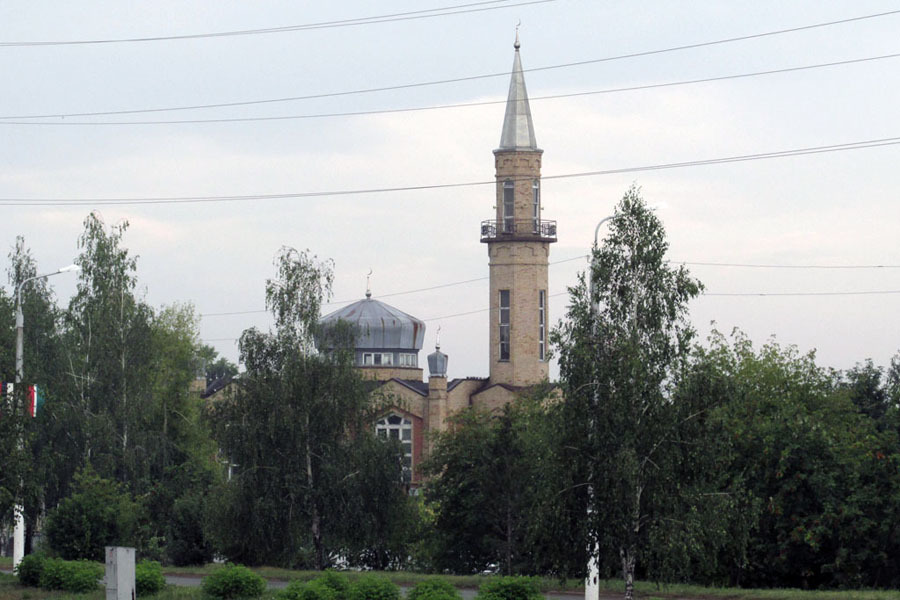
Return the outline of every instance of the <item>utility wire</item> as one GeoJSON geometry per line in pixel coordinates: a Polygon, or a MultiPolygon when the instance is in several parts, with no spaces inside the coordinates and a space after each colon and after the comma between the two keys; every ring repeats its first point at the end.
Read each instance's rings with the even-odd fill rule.
{"type": "MultiPolygon", "coordinates": [[[[88,126],[130,126],[235,123],[300,120],[379,115],[465,108],[505,104],[507,99],[413,107],[291,115],[252,117],[228,117],[204,119],[184,119],[129,121],[56,121],[12,120],[8,118],[0,121],[0,125],[81,127],[88,126]]],[[[855,64],[896,58],[900,57],[900,53],[883,55],[793,67],[696,79],[576,92],[530,97],[529,102],[655,89],[739,79],[855,64]]]]}
{"type": "MultiPolygon", "coordinates": [[[[54,206],[180,204],[326,197],[428,190],[493,185],[497,185],[495,180],[434,184],[310,192],[221,196],[144,197],[124,198],[58,198],[52,199],[0,198],[0,206],[54,206]]],[[[885,138],[742,155],[622,168],[543,176],[542,180],[551,180],[599,176],[722,164],[836,152],[896,145],[900,144],[900,137],[885,138]]],[[[531,177],[517,179],[530,181],[531,177]]]]}
{"type": "MultiPolygon", "coordinates": [[[[509,71],[438,80],[315,94],[288,97],[182,106],[108,111],[99,111],[75,113],[58,113],[52,114],[0,116],[1,120],[27,119],[90,117],[220,108],[279,103],[389,91],[509,76],[509,71]]],[[[796,32],[892,15],[900,14],[900,9],[881,13],[866,15],[839,20],[736,37],[659,49],[533,68],[523,69],[523,73],[543,71],[574,67],[698,48],[796,32]]]]}
{"type": "MultiPolygon", "coordinates": [[[[793,265],[729,263],[665,260],[669,264],[699,266],[709,266],[735,268],[801,269],[900,269],[900,265],[793,265]]],[[[433,286],[378,295],[378,298],[395,297],[472,283],[489,279],[487,276],[446,283],[433,286]]],[[[786,294],[780,293],[749,293],[745,294],[707,293],[703,295],[718,296],[728,296],[741,295],[756,296],[779,295],[837,295],[882,293],[891,294],[897,292],[888,291],[884,292],[863,292],[795,293],[786,294]]],[[[231,311],[212,313],[200,313],[201,318],[210,317],[265,313],[267,309],[231,311]]],[[[590,253],[548,263],[549,266],[590,258],[590,253]]],[[[354,302],[358,299],[325,302],[323,306],[334,306],[354,302]]]]}
{"type": "Polygon", "coordinates": [[[556,0],[530,0],[507,4],[511,0],[488,0],[479,2],[429,9],[357,18],[278,27],[181,35],[85,40],[0,42],[0,47],[68,46],[77,45],[91,45],[125,43],[135,43],[243,36],[303,31],[421,19],[494,10],[551,2],[556,0]],[[483,6],[491,4],[503,4],[499,6],[483,6]]]}
{"type": "MultiPolygon", "coordinates": [[[[812,297],[835,296],[882,295],[895,295],[900,294],[900,290],[869,290],[865,291],[829,292],[767,292],[745,293],[702,293],[700,298],[709,296],[724,297],[812,297]]],[[[423,321],[428,322],[473,315],[491,311],[491,308],[483,308],[436,317],[420,319],[423,321]]],[[[235,341],[239,338],[211,338],[200,340],[205,342],[220,341],[235,341]]],[[[551,298],[567,295],[567,291],[548,295],[551,298]]]]}

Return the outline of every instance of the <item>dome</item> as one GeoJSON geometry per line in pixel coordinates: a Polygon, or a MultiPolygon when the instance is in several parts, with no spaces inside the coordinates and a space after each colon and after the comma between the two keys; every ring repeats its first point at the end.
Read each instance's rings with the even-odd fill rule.
{"type": "Polygon", "coordinates": [[[391,306],[377,300],[368,297],[321,317],[319,324],[326,330],[341,319],[356,327],[357,335],[355,346],[357,350],[370,349],[391,349],[416,351],[422,348],[425,328],[424,322],[391,306]]]}

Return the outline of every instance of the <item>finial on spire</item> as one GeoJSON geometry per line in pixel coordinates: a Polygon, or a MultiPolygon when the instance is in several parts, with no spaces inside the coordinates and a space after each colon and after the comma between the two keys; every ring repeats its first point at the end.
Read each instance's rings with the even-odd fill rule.
{"type": "Polygon", "coordinates": [[[372,294],[370,286],[370,276],[372,275],[373,271],[370,267],[370,270],[366,278],[366,298],[371,298],[372,294]]]}
{"type": "Polygon", "coordinates": [[[440,338],[441,326],[438,326],[436,337],[436,350],[440,350],[440,338]]]}
{"type": "Polygon", "coordinates": [[[521,25],[521,20],[519,20],[516,26],[516,34],[514,46],[515,50],[518,51],[520,47],[519,34],[519,28],[521,25]]]}

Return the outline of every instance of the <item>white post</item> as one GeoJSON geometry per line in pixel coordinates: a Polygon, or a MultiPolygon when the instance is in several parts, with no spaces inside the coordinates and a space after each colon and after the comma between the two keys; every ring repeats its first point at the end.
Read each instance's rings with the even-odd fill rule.
{"type": "Polygon", "coordinates": [[[135,600],[136,596],[135,573],[135,549],[130,547],[121,547],[109,546],[105,547],[106,555],[105,565],[106,595],[106,600],[135,600]]]}
{"type": "MultiPolygon", "coordinates": [[[[587,570],[587,575],[584,586],[585,592],[585,600],[599,600],[599,573],[598,554],[599,550],[596,543],[592,543],[590,549],[587,570]]],[[[597,315],[599,311],[599,303],[594,303],[594,290],[596,282],[594,278],[594,252],[598,246],[598,235],[601,226],[615,216],[611,215],[604,218],[598,223],[595,229],[594,243],[589,264],[588,288],[592,333],[596,335],[595,327],[597,315]]],[[[587,513],[589,521],[594,508],[594,497],[592,484],[589,488],[589,504],[587,513]]],[[[598,401],[596,397],[597,391],[595,386],[594,391],[594,405],[598,401]]],[[[593,427],[588,434],[593,436],[593,427]]]]}

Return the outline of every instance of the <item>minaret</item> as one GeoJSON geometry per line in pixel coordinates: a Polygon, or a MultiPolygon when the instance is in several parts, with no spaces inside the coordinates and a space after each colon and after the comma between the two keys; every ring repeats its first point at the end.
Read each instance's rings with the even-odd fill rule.
{"type": "Polygon", "coordinates": [[[518,386],[533,385],[548,377],[548,271],[549,245],[556,241],[556,222],[542,219],[540,170],[543,151],[537,147],[534,130],[519,53],[520,45],[517,31],[514,60],[499,149],[494,150],[496,177],[496,214],[493,220],[481,222],[481,242],[488,244],[490,288],[490,382],[518,386]]]}

